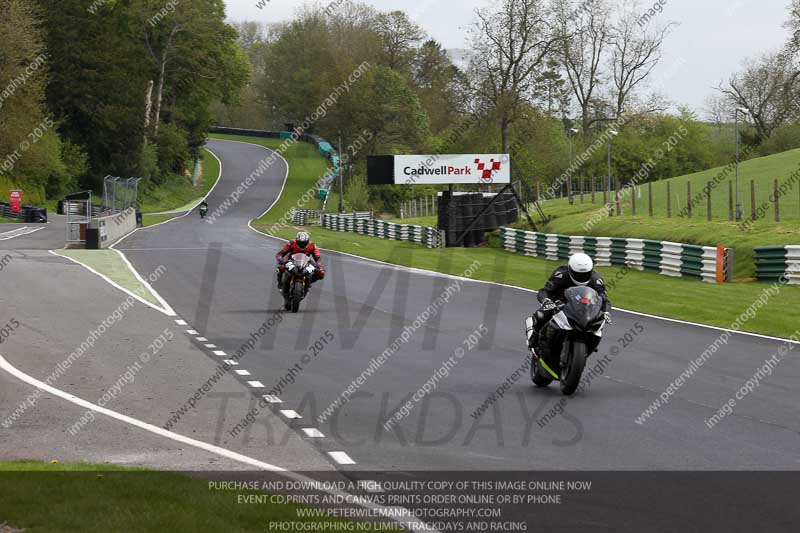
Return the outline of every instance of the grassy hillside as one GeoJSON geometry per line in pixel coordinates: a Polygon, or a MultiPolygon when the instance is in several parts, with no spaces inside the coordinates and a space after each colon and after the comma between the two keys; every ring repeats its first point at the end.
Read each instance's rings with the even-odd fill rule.
{"type": "MultiPolygon", "coordinates": [[[[800,180],[781,201],[782,223],[775,224],[771,205],[758,221],[745,227],[728,219],[729,181],[734,179],[735,171],[729,167],[727,176],[712,193],[713,222],[706,221],[707,203],[704,198],[693,207],[693,218],[678,216],[687,204],[687,182],[692,182],[693,196],[701,192],[707,182],[726,172],[725,166],[693,174],[653,183],[654,217],[648,216],[647,185],[624,198],[622,217],[599,216],[602,210],[602,193],[596,194],[596,203],[591,205],[589,195],[584,196],[584,204],[577,196],[572,207],[565,198],[543,203],[545,213],[554,218],[542,231],[567,234],[645,238],[715,246],[719,245],[734,248],[737,254],[735,275],[741,279],[754,276],[753,251],[754,246],[800,244],[800,180]],[[666,218],[666,183],[671,183],[672,205],[672,218],[666,218]],[[637,201],[637,217],[631,214],[631,197],[635,194],[637,201]],[[587,226],[590,219],[597,222],[587,226]]],[[[740,194],[745,220],[750,220],[750,179],[756,180],[757,205],[768,201],[775,177],[784,182],[800,168],[800,149],[742,162],[740,169],[740,194]]]]}
{"type": "MultiPolygon", "coordinates": [[[[653,196],[654,216],[667,217],[667,183],[671,189],[673,218],[689,218],[677,216],[687,209],[687,183],[692,182],[693,217],[705,221],[708,213],[706,197],[701,193],[708,182],[717,180],[718,184],[712,191],[712,215],[715,220],[727,221],[729,217],[729,183],[735,183],[735,167],[731,165],[727,167],[719,167],[691,174],[653,182],[653,196]]],[[[751,180],[755,181],[757,206],[767,201],[774,188],[774,180],[778,179],[782,182],[800,169],[800,148],[765,157],[751,159],[740,164],[740,199],[745,217],[751,215],[751,180]]],[[[602,207],[603,193],[596,193],[596,204],[591,204],[590,195],[585,195],[583,205],[576,196],[575,205],[570,206],[566,199],[544,202],[546,214],[557,216],[593,212],[602,207]]],[[[800,221],[800,182],[781,201],[781,209],[788,219],[800,221]]],[[[636,189],[637,210],[638,214],[647,214],[648,202],[648,186],[644,183],[636,189]]],[[[622,203],[624,215],[631,215],[632,195],[626,195],[622,203]]],[[[771,210],[766,216],[771,220],[771,210]]]]}

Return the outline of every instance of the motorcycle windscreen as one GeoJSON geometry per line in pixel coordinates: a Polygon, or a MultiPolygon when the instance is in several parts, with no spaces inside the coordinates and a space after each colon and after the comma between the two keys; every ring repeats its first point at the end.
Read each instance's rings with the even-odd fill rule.
{"type": "Polygon", "coordinates": [[[563,311],[573,326],[584,331],[589,330],[591,325],[598,320],[602,312],[602,299],[594,289],[584,286],[568,288],[565,292],[565,296],[566,304],[563,311]]]}
{"type": "Polygon", "coordinates": [[[304,267],[309,263],[311,258],[307,255],[300,253],[296,253],[298,254],[293,254],[291,258],[294,263],[300,268],[304,267]]]}

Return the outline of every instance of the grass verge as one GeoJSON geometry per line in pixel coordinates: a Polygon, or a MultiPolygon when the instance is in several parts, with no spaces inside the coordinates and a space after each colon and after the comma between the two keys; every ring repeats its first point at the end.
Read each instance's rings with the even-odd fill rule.
{"type": "Polygon", "coordinates": [[[149,289],[137,278],[118,252],[110,249],[98,250],[64,249],[54,252],[60,255],[72,259],[86,266],[107,277],[117,284],[156,306],[162,305],[149,289]]]}
{"type": "Polygon", "coordinates": [[[92,464],[49,464],[32,461],[0,462],[0,509],[3,518],[15,527],[34,531],[98,533],[112,531],[224,531],[228,532],[267,531],[270,523],[301,523],[311,528],[317,522],[317,531],[329,531],[322,524],[340,524],[336,519],[298,518],[297,505],[279,505],[267,502],[254,505],[243,505],[238,502],[238,495],[265,495],[254,491],[221,491],[209,489],[207,481],[179,474],[92,464]]]}

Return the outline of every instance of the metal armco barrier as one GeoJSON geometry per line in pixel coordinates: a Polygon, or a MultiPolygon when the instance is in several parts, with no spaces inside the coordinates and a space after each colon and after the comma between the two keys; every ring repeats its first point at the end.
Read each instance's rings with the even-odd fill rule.
{"type": "Polygon", "coordinates": [[[420,243],[430,248],[439,248],[444,247],[444,236],[440,231],[434,228],[415,225],[401,224],[372,219],[360,218],[344,215],[344,216],[325,214],[322,218],[322,227],[336,231],[350,232],[387,239],[420,243]]]}
{"type": "Polygon", "coordinates": [[[779,246],[759,247],[755,248],[756,277],[761,281],[777,282],[785,277],[789,284],[800,285],[800,245],[790,245],[788,246],[779,246]]]}
{"type": "Polygon", "coordinates": [[[500,229],[503,248],[509,251],[556,261],[564,261],[576,253],[585,253],[594,259],[598,266],[627,266],[638,270],[653,272],[674,277],[684,277],[712,283],[720,283],[732,281],[734,253],[732,249],[720,247],[709,247],[687,244],[639,239],[604,237],[591,237],[538,233],[504,227],[500,229]]]}

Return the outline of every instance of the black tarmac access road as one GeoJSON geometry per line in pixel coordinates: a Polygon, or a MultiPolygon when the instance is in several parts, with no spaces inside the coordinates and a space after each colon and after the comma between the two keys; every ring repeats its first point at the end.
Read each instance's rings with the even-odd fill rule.
{"type": "MultiPolygon", "coordinates": [[[[638,424],[635,419],[721,334],[719,330],[618,312],[595,362],[608,354],[610,362],[591,383],[591,387],[562,404],[557,385],[545,390],[534,389],[526,373],[478,420],[471,415],[525,360],[521,322],[535,307],[535,296],[528,291],[467,281],[435,317],[422,326],[389,360],[370,374],[361,374],[452,282],[451,278],[390,266],[329,251],[325,256],[329,276],[315,288],[298,315],[288,315],[266,333],[236,367],[252,374],[238,379],[263,383],[264,390],[247,385],[256,399],[274,387],[319,338],[334,337],[280,392],[280,409],[297,411],[302,418],[291,422],[302,436],[302,429],[315,429],[325,436],[312,439],[321,450],[345,452],[330,458],[344,469],[385,470],[763,470],[797,470],[800,445],[798,413],[800,372],[796,353],[791,353],[749,394],[737,402],[735,412],[711,429],[705,424],[783,344],[777,340],[735,334],[648,420],[638,424]],[[358,377],[349,401],[322,422],[316,420],[358,377]],[[385,430],[381,424],[409,399],[412,409],[393,429],[385,430]],[[487,329],[477,348],[469,350],[464,341],[483,325],[487,329]],[[430,381],[430,393],[413,403],[412,395],[430,381]],[[453,355],[458,348],[466,349],[462,358],[453,355]],[[439,370],[450,357],[449,370],[439,370]]],[[[141,272],[151,272],[162,263],[168,270],[154,286],[189,325],[231,355],[282,307],[274,282],[274,254],[281,241],[258,234],[247,225],[276,200],[288,170],[282,161],[275,164],[213,224],[202,222],[196,212],[166,224],[139,231],[117,245],[141,272]]],[[[223,177],[208,201],[213,212],[270,153],[264,148],[245,143],[211,140],[208,147],[222,160],[223,177]]],[[[225,432],[233,428],[245,412],[225,412],[225,432]]],[[[248,438],[269,439],[267,432],[257,424],[248,438]]]]}

